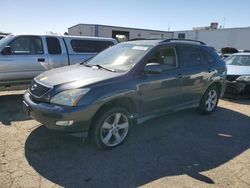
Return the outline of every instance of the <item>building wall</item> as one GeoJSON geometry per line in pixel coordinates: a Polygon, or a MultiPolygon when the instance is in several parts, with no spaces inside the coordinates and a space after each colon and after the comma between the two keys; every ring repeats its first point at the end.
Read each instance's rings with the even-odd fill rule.
{"type": "Polygon", "coordinates": [[[197,32],[193,31],[189,30],[191,31],[180,31],[174,32],[174,37],[172,38],[178,38],[178,35],[181,34],[185,34],[185,38],[188,39],[197,40],[197,32]]]}
{"type": "Polygon", "coordinates": [[[129,39],[138,38],[178,38],[178,34],[185,33],[185,38],[190,39],[203,41],[209,45],[214,47],[218,49],[225,47],[233,47],[239,49],[245,49],[250,50],[250,28],[238,28],[226,29],[204,30],[200,30],[178,31],[174,32],[146,30],[131,28],[114,27],[108,26],[98,25],[84,24],[80,24],[75,26],[68,29],[68,33],[71,35],[93,36],[106,37],[111,38],[113,30],[121,31],[125,31],[129,32],[129,39]]]}
{"type": "Polygon", "coordinates": [[[174,38],[178,38],[178,34],[181,33],[185,33],[186,37],[186,39],[190,39],[199,40],[205,42],[205,43],[218,49],[225,47],[233,47],[239,49],[250,49],[250,28],[234,28],[230,29],[226,29],[206,30],[200,30],[184,31],[180,31],[174,32],[174,38]]]}
{"type": "Polygon", "coordinates": [[[95,26],[89,25],[77,25],[77,26],[69,28],[68,31],[69,35],[80,36],[95,36],[95,26]]]}
{"type": "Polygon", "coordinates": [[[98,32],[100,37],[112,37],[112,32],[113,30],[120,31],[125,31],[129,32],[129,39],[138,38],[172,38],[173,34],[174,33],[168,32],[154,31],[146,30],[134,29],[126,28],[108,27],[103,26],[99,26],[99,32],[98,32]]]}
{"type": "Polygon", "coordinates": [[[113,27],[105,26],[100,26],[80,24],[74,27],[69,28],[68,31],[69,35],[75,35],[80,36],[78,35],[88,36],[92,36],[105,37],[112,38],[112,32],[113,30],[120,31],[125,31],[129,32],[129,39],[138,38],[172,38],[173,36],[173,32],[157,31],[147,30],[128,28],[113,27]]]}

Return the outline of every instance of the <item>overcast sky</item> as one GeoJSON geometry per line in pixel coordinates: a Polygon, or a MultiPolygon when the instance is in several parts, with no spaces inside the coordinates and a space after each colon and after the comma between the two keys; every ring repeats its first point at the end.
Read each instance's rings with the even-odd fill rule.
{"type": "Polygon", "coordinates": [[[210,22],[219,22],[219,24],[227,28],[238,27],[250,27],[250,0],[239,0],[235,1],[225,0],[188,0],[184,1],[164,0],[101,0],[68,0],[64,2],[63,0],[0,0],[0,31],[4,32],[19,33],[45,33],[50,31],[58,33],[64,33],[70,27],[79,23],[99,24],[130,27],[160,30],[168,30],[172,31],[179,30],[188,30],[194,27],[205,26],[210,24],[210,22]]]}

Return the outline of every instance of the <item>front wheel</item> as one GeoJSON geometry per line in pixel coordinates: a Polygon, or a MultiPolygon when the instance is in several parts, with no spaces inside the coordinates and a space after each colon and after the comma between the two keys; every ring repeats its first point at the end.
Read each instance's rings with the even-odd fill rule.
{"type": "Polygon", "coordinates": [[[106,109],[101,112],[94,123],[93,126],[92,134],[94,143],[100,148],[103,149],[110,149],[119,145],[123,143],[126,139],[128,135],[131,125],[129,117],[129,113],[124,109],[119,107],[114,107],[112,108],[106,109]]]}
{"type": "Polygon", "coordinates": [[[219,93],[217,88],[212,86],[213,87],[208,88],[207,90],[204,94],[202,98],[198,109],[201,113],[205,114],[209,114],[213,112],[216,108],[218,103],[219,97],[219,93]]]}

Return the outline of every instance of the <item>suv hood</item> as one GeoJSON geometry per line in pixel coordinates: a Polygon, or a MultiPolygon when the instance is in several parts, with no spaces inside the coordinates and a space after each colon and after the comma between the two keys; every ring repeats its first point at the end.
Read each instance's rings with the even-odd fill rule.
{"type": "Polygon", "coordinates": [[[94,67],[87,67],[83,65],[79,65],[75,65],[58,68],[47,71],[41,74],[35,78],[36,81],[47,86],[54,86],[71,82],[76,81],[80,85],[79,87],[86,85],[92,84],[97,82],[105,80],[116,77],[120,76],[124,73],[112,72],[103,69],[99,69],[94,67]]]}
{"type": "Polygon", "coordinates": [[[230,75],[250,75],[250,66],[243,66],[231,65],[227,65],[227,74],[230,75]]]}

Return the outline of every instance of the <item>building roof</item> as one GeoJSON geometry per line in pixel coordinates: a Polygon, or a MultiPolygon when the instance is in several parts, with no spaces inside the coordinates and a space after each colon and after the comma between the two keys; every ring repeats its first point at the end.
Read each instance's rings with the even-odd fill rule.
{"type": "Polygon", "coordinates": [[[114,26],[107,25],[95,24],[89,24],[79,23],[81,24],[77,24],[68,28],[69,29],[79,26],[84,25],[91,26],[95,26],[110,27],[124,29],[129,29],[140,30],[147,31],[158,32],[173,33],[172,31],[168,31],[156,30],[146,29],[134,28],[128,27],[114,26]]]}
{"type": "Polygon", "coordinates": [[[189,32],[204,31],[217,31],[232,30],[240,30],[245,29],[243,30],[248,29],[250,30],[250,27],[237,27],[233,28],[225,28],[211,29],[205,30],[207,29],[195,30],[183,30],[173,31],[177,33],[182,32],[189,32]]]}

